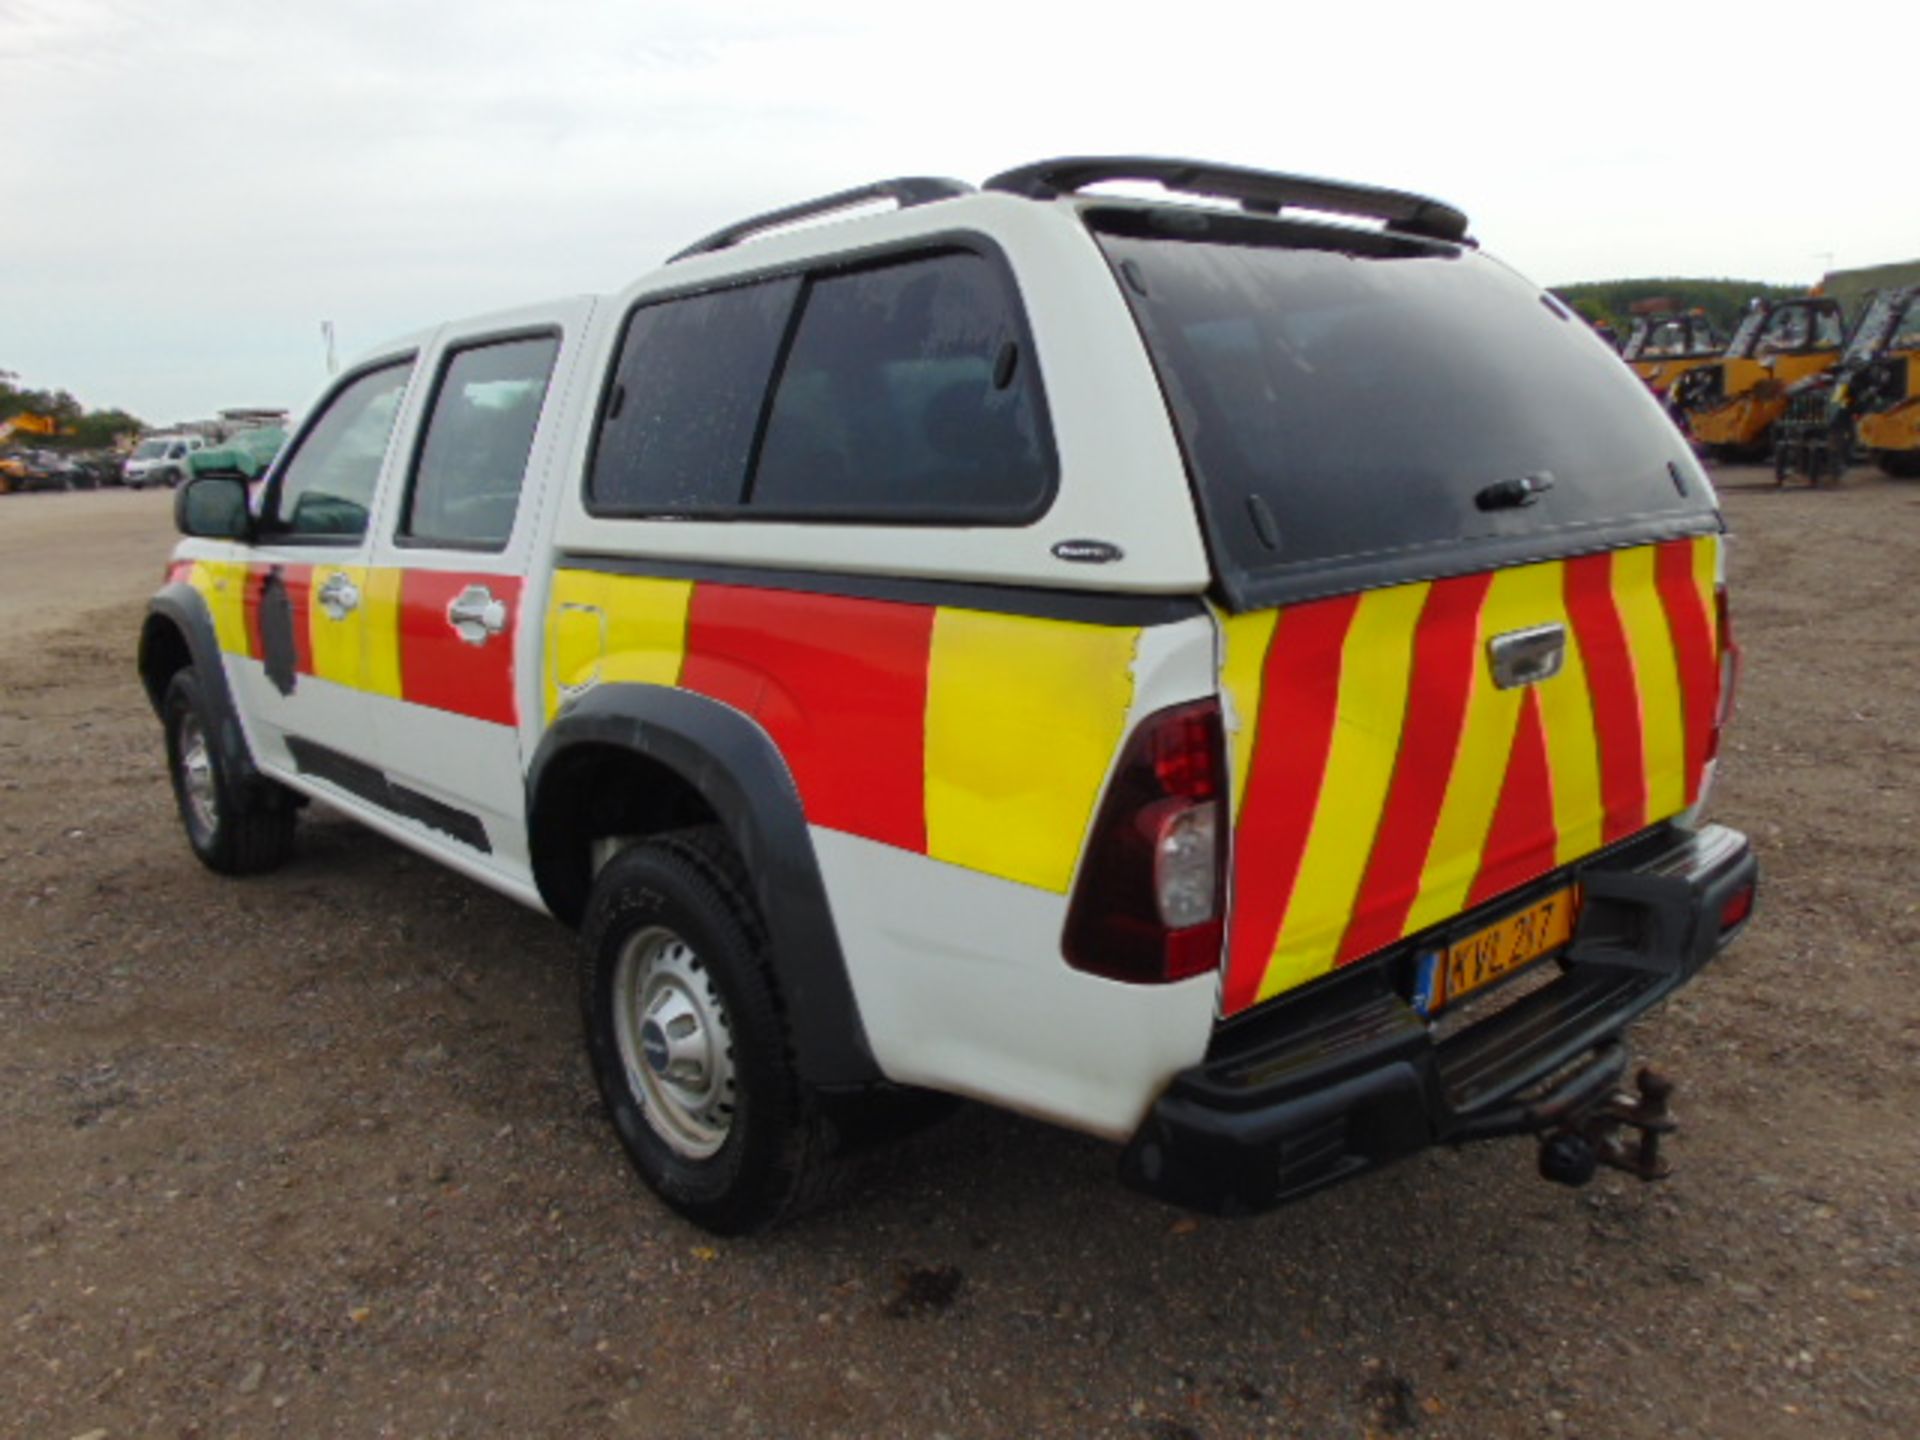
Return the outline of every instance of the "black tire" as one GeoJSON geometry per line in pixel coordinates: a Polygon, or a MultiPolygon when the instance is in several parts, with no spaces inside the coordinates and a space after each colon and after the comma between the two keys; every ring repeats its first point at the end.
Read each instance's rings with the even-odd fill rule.
{"type": "Polygon", "coordinates": [[[763,1229],[826,1198],[840,1173],[832,1159],[833,1133],[811,1091],[798,1076],[784,1007],[769,959],[769,941],[736,856],[717,827],[706,827],[658,836],[614,856],[596,878],[581,933],[580,994],[588,1055],[598,1088],[623,1146],[642,1179],[670,1208],[713,1234],[736,1235],[763,1229]]]}
{"type": "Polygon", "coordinates": [[[291,853],[297,806],[292,794],[269,780],[233,775],[216,739],[222,718],[215,713],[195,672],[190,666],[175,673],[164,695],[163,712],[169,774],[183,828],[194,854],[214,872],[236,876],[264,873],[278,868],[291,853]]]}
{"type": "Polygon", "coordinates": [[[1852,422],[1844,416],[1839,416],[1828,426],[1822,471],[1815,483],[1837,488],[1843,484],[1851,458],[1854,440],[1852,422]]]}
{"type": "Polygon", "coordinates": [[[1887,475],[1898,478],[1920,478],[1920,452],[1910,451],[1878,450],[1873,453],[1879,466],[1887,475]]]}

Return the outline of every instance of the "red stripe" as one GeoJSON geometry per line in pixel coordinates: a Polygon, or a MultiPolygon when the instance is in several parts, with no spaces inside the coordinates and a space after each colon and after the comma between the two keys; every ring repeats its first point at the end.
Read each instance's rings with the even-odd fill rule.
{"type": "Polygon", "coordinates": [[[924,728],[934,607],[699,583],[692,594],[681,684],[751,714],[767,731],[790,766],[810,822],[922,853],[927,848],[924,791],[924,728]]]}
{"type": "Polygon", "coordinates": [[[412,703],[500,725],[515,725],[517,716],[512,677],[515,627],[518,619],[520,582],[515,576],[409,568],[402,572],[398,630],[402,699],[412,703]],[[449,606],[470,586],[482,586],[506,608],[507,627],[477,645],[464,641],[449,619],[449,606]]]}
{"type": "Polygon", "coordinates": [[[280,566],[280,578],[285,587],[291,617],[296,659],[296,674],[314,675],[310,615],[313,567],[305,564],[280,566]]]}
{"type": "Polygon", "coordinates": [[[1685,729],[1686,791],[1689,804],[1697,799],[1712,736],[1719,675],[1710,617],[1694,576],[1694,540],[1680,540],[1660,544],[1656,553],[1656,582],[1676,652],[1682,696],[1685,729]]]}
{"type": "Polygon", "coordinates": [[[244,582],[243,601],[244,625],[249,658],[262,658],[265,653],[261,629],[261,606],[264,586],[272,567],[265,564],[254,563],[248,565],[244,582]]]}
{"type": "Polygon", "coordinates": [[[1565,597],[1584,665],[1593,709],[1599,756],[1601,793],[1604,809],[1603,838],[1607,843],[1635,832],[1646,824],[1646,786],[1640,700],[1631,654],[1612,591],[1612,555],[1605,553],[1565,561],[1565,597]]]}
{"type": "Polygon", "coordinates": [[[1356,594],[1292,608],[1282,614],[1266,658],[1256,740],[1235,832],[1233,914],[1223,1008],[1230,1014],[1253,1003],[1275,946],[1304,855],[1331,746],[1337,709],[1342,649],[1360,600],[1356,594]]]}
{"type": "Polygon", "coordinates": [[[1480,869],[1468,893],[1468,907],[1475,906],[1552,869],[1556,861],[1556,829],[1553,804],[1551,764],[1537,690],[1528,688],[1525,695],[1501,791],[1483,850],[1480,869]]]}
{"type": "Polygon", "coordinates": [[[1359,958],[1401,938],[1417,895],[1464,728],[1473,679],[1479,660],[1479,615],[1493,577],[1484,573],[1438,582],[1430,589],[1417,629],[1408,705],[1393,776],[1379,827],[1337,963],[1359,958]]]}

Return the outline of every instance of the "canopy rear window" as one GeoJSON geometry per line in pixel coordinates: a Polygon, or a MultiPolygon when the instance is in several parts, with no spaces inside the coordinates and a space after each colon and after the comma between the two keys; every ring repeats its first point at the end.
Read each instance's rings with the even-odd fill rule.
{"type": "Polygon", "coordinates": [[[1687,446],[1633,374],[1562,305],[1499,264],[1469,249],[1371,232],[1187,214],[1174,224],[1145,210],[1107,210],[1088,215],[1144,333],[1183,442],[1228,601],[1237,608],[1712,528],[1718,522],[1706,482],[1687,446]]]}

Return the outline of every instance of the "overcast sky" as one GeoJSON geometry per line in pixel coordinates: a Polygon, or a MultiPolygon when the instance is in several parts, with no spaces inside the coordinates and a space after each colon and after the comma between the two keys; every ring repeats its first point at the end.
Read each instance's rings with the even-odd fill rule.
{"type": "Polygon", "coordinates": [[[1049,6],[1040,0],[819,0],[819,4],[341,0],[295,4],[264,0],[0,0],[0,369],[162,422],[253,403],[304,407],[326,380],[320,321],[335,322],[343,358],[391,333],[560,293],[617,289],[699,234],[746,214],[890,174],[944,174],[974,181],[1026,159],[1082,152],[1188,155],[1426,191],[1464,208],[1486,246],[1541,282],[1673,273],[1809,283],[1825,269],[1920,257],[1920,193],[1910,152],[1920,6],[1879,0],[1766,14],[1748,5],[1618,4],[1354,3],[1049,6]]]}

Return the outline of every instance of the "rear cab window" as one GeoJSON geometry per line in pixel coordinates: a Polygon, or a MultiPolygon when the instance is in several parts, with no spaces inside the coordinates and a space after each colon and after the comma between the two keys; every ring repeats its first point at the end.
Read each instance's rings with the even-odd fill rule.
{"type": "Polygon", "coordinates": [[[1354,228],[1253,220],[1224,213],[1092,206],[1085,212],[1143,332],[1181,439],[1228,608],[1240,609],[1701,532],[1719,525],[1711,492],[1690,450],[1629,370],[1561,304],[1473,248],[1354,228]],[[1517,481],[1530,499],[1513,505],[1517,481]]]}
{"type": "Polygon", "coordinates": [[[937,247],[642,304],[629,317],[602,413],[588,484],[589,509],[598,514],[920,523],[1020,524],[1039,516],[1052,496],[1057,470],[1038,373],[1022,314],[1002,264],[967,248],[937,247]]]}

